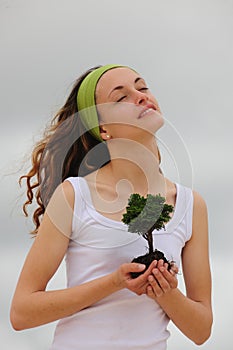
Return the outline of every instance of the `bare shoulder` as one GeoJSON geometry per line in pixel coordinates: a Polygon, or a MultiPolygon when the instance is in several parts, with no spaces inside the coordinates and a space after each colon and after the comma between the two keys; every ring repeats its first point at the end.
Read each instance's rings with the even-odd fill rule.
{"type": "Polygon", "coordinates": [[[194,243],[195,241],[199,245],[201,241],[204,247],[204,242],[208,243],[207,242],[208,238],[208,213],[206,201],[200,193],[194,190],[193,191],[193,210],[192,231],[192,237],[190,241],[194,243]]]}
{"type": "Polygon", "coordinates": [[[64,203],[69,204],[69,206],[73,208],[74,204],[74,199],[75,195],[74,193],[74,189],[70,181],[65,181],[58,185],[53,194],[50,201],[50,205],[56,203],[60,204],[64,203]]]}
{"type": "Polygon", "coordinates": [[[208,221],[207,206],[205,201],[201,194],[194,190],[193,191],[193,207],[192,230],[192,234],[190,240],[185,243],[182,254],[182,260],[184,272],[186,279],[189,283],[188,284],[192,284],[190,276],[198,275],[200,272],[199,265],[195,262],[202,260],[202,273],[205,269],[205,275],[209,275],[209,256],[208,252],[209,246],[209,238],[208,221]]]}
{"type": "Polygon", "coordinates": [[[74,195],[74,189],[71,183],[69,182],[71,181],[65,181],[60,185],[61,189],[61,190],[64,194],[66,198],[69,202],[71,204],[75,203],[74,202],[75,193],[74,195]]]}
{"type": "Polygon", "coordinates": [[[46,209],[45,214],[44,223],[45,221],[47,227],[49,225],[50,232],[53,226],[54,231],[57,230],[63,233],[67,237],[71,235],[72,222],[74,207],[74,190],[72,185],[69,181],[65,181],[59,185],[58,185],[51,198],[46,209]],[[49,224],[47,219],[45,218],[49,219],[49,224]]]}
{"type": "Polygon", "coordinates": [[[205,200],[201,194],[195,190],[193,190],[193,196],[194,200],[193,205],[193,211],[194,219],[198,214],[198,216],[202,214],[202,215],[206,215],[207,213],[207,205],[205,200]]]}

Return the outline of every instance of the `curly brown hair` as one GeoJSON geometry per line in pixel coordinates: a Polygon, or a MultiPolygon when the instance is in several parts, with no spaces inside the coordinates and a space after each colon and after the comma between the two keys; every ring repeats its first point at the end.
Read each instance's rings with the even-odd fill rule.
{"type": "Polygon", "coordinates": [[[19,184],[22,185],[22,180],[26,181],[27,190],[26,193],[27,199],[23,205],[23,213],[28,217],[28,207],[34,200],[39,205],[34,212],[32,218],[36,228],[30,233],[37,234],[41,221],[47,205],[56,187],[67,178],[71,176],[84,176],[107,163],[110,159],[107,147],[104,143],[97,140],[86,130],[78,115],[77,100],[77,94],[80,86],[85,77],[91,72],[101,66],[97,66],[90,69],[77,79],[64,105],[56,114],[51,121],[51,123],[45,130],[42,139],[37,143],[33,149],[31,157],[31,168],[27,174],[23,175],[19,179],[19,184]]]}

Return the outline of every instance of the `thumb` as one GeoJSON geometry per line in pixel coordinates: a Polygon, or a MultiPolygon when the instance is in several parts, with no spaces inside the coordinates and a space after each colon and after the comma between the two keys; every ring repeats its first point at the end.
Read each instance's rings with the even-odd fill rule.
{"type": "Polygon", "coordinates": [[[142,271],[146,269],[146,265],[145,264],[135,263],[128,263],[130,264],[125,264],[126,266],[127,272],[138,272],[142,271]]]}

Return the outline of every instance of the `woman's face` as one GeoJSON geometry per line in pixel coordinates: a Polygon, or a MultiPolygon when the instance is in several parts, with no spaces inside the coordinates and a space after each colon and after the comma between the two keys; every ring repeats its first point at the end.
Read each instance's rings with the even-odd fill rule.
{"type": "Polygon", "coordinates": [[[138,73],[128,68],[122,67],[112,69],[103,74],[98,83],[96,89],[96,101],[97,107],[100,117],[100,122],[103,139],[104,137],[104,133],[110,135],[111,138],[123,138],[142,139],[142,136],[147,134],[148,138],[148,132],[152,135],[163,125],[164,121],[157,101],[148,88],[144,79],[140,77],[138,73]]]}

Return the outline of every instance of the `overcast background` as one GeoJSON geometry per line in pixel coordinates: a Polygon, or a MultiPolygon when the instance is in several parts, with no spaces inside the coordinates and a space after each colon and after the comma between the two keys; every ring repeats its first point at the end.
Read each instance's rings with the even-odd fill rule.
{"type": "MultiPolygon", "coordinates": [[[[45,125],[63,103],[74,81],[83,71],[98,64],[117,63],[128,65],[136,69],[145,78],[160,104],[167,122],[159,135],[163,157],[169,161],[163,166],[167,175],[200,192],[207,202],[209,213],[211,267],[213,276],[213,295],[214,323],[212,337],[200,348],[207,350],[219,349],[232,350],[232,286],[232,273],[233,267],[232,254],[233,232],[231,222],[233,189],[232,142],[233,115],[232,111],[233,93],[233,0],[227,0],[91,0],[40,0],[0,1],[0,38],[1,60],[0,70],[1,100],[0,106],[1,124],[0,148],[1,152],[1,197],[0,276],[1,280],[0,297],[0,340],[8,350],[47,350],[51,341],[55,324],[21,332],[14,332],[9,323],[9,308],[14,288],[24,260],[32,241],[27,233],[33,225],[21,214],[22,193],[17,185],[20,170],[35,141],[39,139],[45,125]]],[[[171,324],[172,334],[168,344],[168,350],[190,350],[198,348],[171,324]]],[[[64,285],[64,264],[50,284],[53,289],[64,285]]]]}

